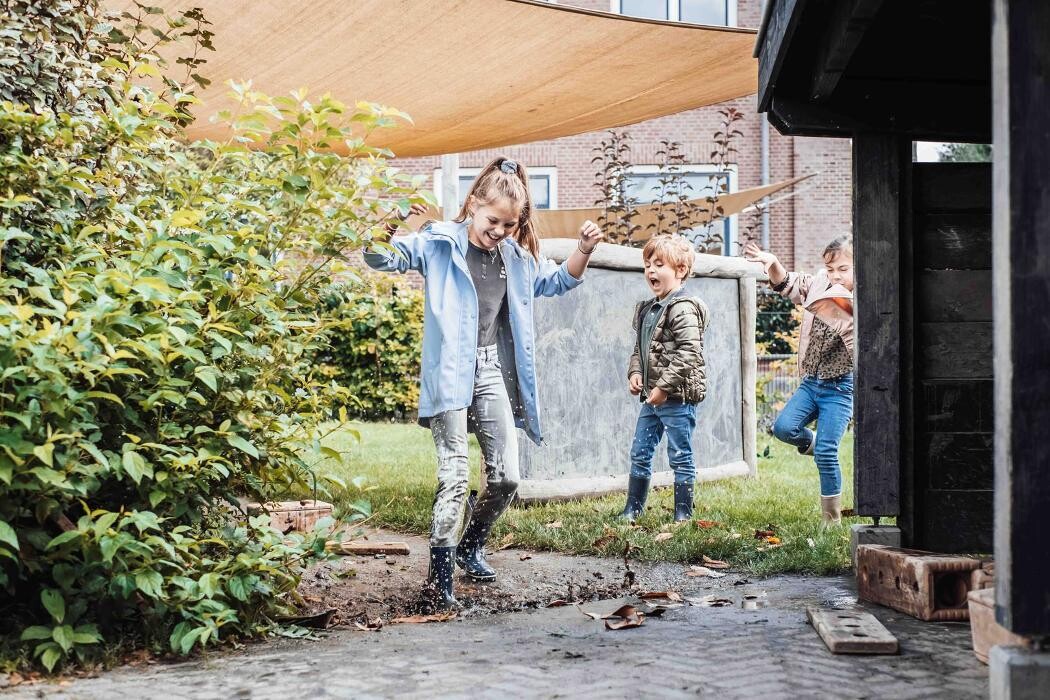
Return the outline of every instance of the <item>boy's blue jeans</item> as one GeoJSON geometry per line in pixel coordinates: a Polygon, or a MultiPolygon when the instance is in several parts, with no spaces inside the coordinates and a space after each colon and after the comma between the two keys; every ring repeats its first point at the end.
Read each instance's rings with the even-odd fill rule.
{"type": "Polygon", "coordinates": [[[807,376],[776,419],[773,429],[775,437],[804,451],[814,438],[814,433],[805,426],[817,419],[816,439],[813,453],[819,472],[821,496],[833,496],[841,494],[841,471],[838,457],[839,445],[852,416],[853,406],[853,377],[851,373],[831,380],[807,376]]]}
{"type": "Polygon", "coordinates": [[[665,431],[667,436],[667,448],[670,465],[675,472],[675,483],[692,483],[696,480],[692,446],[692,435],[696,422],[697,404],[677,402],[667,402],[655,407],[647,403],[643,404],[638,418],[630,455],[632,477],[652,478],[652,456],[665,431]]]}

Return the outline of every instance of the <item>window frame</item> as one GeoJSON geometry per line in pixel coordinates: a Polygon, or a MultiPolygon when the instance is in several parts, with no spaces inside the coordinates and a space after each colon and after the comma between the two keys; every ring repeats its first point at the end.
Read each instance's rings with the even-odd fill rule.
{"type": "MultiPolygon", "coordinates": [[[[556,166],[526,166],[530,177],[548,177],[548,207],[537,207],[537,210],[557,209],[558,175],[556,166]]],[[[436,198],[440,201],[443,182],[443,176],[441,167],[435,167],[433,171],[433,188],[436,198]]],[[[458,173],[459,178],[468,177],[476,177],[481,171],[482,167],[460,167],[458,173]]],[[[460,185],[457,181],[457,203],[461,198],[460,185]]]]}
{"type": "MultiPolygon", "coordinates": [[[[725,170],[719,171],[713,164],[684,164],[676,167],[683,173],[711,176],[723,171],[727,178],[727,193],[736,193],[738,186],[738,166],[730,163],[725,170]]],[[[728,216],[724,220],[723,241],[722,254],[726,256],[736,255],[733,249],[738,236],[738,218],[736,214],[728,216]]],[[[630,165],[627,169],[628,177],[632,174],[647,175],[658,175],[667,171],[663,166],[650,164],[630,165]]],[[[637,206],[646,206],[652,202],[647,200],[638,202],[637,206]]],[[[695,195],[700,196],[701,192],[694,192],[695,195]]]]}
{"type": "MultiPolygon", "coordinates": [[[[724,0],[726,4],[726,23],[724,26],[731,27],[738,27],[738,0],[724,0]]],[[[665,0],[665,4],[667,8],[667,17],[665,21],[681,22],[681,0],[665,0]]],[[[610,0],[610,13],[622,15],[622,0],[610,0]]],[[[702,25],[705,26],[721,26],[723,25],[702,25]]]]}

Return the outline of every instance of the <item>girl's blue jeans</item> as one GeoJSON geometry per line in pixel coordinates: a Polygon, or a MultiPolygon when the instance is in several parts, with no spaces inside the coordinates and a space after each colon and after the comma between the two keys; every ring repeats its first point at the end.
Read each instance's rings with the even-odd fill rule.
{"type": "Polygon", "coordinates": [[[807,376],[776,419],[773,429],[775,437],[804,451],[808,448],[815,434],[805,426],[817,420],[814,456],[819,471],[821,496],[833,496],[841,494],[841,471],[838,456],[840,442],[847,428],[853,412],[853,377],[851,373],[831,380],[807,376]]]}
{"type": "Polygon", "coordinates": [[[696,422],[697,404],[669,401],[656,407],[647,403],[643,404],[638,418],[630,455],[631,465],[630,476],[646,479],[652,476],[652,458],[656,448],[662,437],[666,432],[669,463],[675,474],[675,483],[693,483],[695,479],[695,468],[692,445],[692,435],[696,422]]]}

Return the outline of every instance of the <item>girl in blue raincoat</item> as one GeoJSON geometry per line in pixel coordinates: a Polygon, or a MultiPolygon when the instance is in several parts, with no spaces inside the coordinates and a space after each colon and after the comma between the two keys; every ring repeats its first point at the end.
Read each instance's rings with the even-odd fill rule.
{"type": "Polygon", "coordinates": [[[432,430],[438,458],[438,483],[433,508],[428,589],[439,608],[458,607],[451,582],[456,563],[474,580],[495,580],[496,572],[484,561],[483,545],[497,519],[512,501],[519,480],[516,426],[538,443],[542,440],[535,372],[533,297],[561,295],[578,286],[602,232],[591,220],[581,225],[577,250],[560,266],[541,257],[525,167],[502,156],[489,163],[477,176],[456,219],[426,224],[419,233],[391,238],[389,250],[366,252],[365,262],[377,271],[418,272],[424,277],[425,305],[419,419],[432,430]],[[468,481],[467,431],[476,433],[484,459],[483,492],[458,543],[456,535],[466,498],[468,481]]]}

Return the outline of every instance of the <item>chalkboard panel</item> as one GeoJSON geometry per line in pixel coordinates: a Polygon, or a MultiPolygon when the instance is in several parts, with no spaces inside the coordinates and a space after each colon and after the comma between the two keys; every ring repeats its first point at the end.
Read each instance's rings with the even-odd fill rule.
{"type": "Polygon", "coordinates": [[[990,270],[925,270],[917,272],[915,302],[918,322],[992,322],[992,283],[990,270]]]}
{"type": "Polygon", "coordinates": [[[918,327],[920,376],[929,379],[969,378],[980,379],[992,377],[992,356],[993,328],[990,322],[973,323],[920,323],[918,327]]]}
{"type": "Polygon", "coordinates": [[[991,490],[942,490],[930,489],[924,493],[923,526],[923,548],[934,551],[948,553],[991,553],[993,549],[993,495],[991,490]]]}
{"type": "MultiPolygon", "coordinates": [[[[546,445],[538,447],[523,439],[521,451],[522,479],[533,480],[626,475],[629,469],[629,453],[640,404],[627,390],[627,368],[635,337],[631,325],[635,303],[650,296],[640,271],[589,269],[584,284],[563,297],[536,300],[536,342],[538,389],[546,445]]],[[[743,461],[741,382],[741,348],[738,279],[690,278],[686,289],[706,302],[712,317],[704,338],[708,377],[708,395],[699,408],[693,447],[698,470],[743,461]]],[[[663,441],[654,460],[654,470],[669,469],[663,441]]]]}
{"type": "Polygon", "coordinates": [[[992,432],[994,427],[993,381],[989,379],[969,381],[922,381],[920,392],[917,396],[920,428],[930,432],[992,432]]]}

